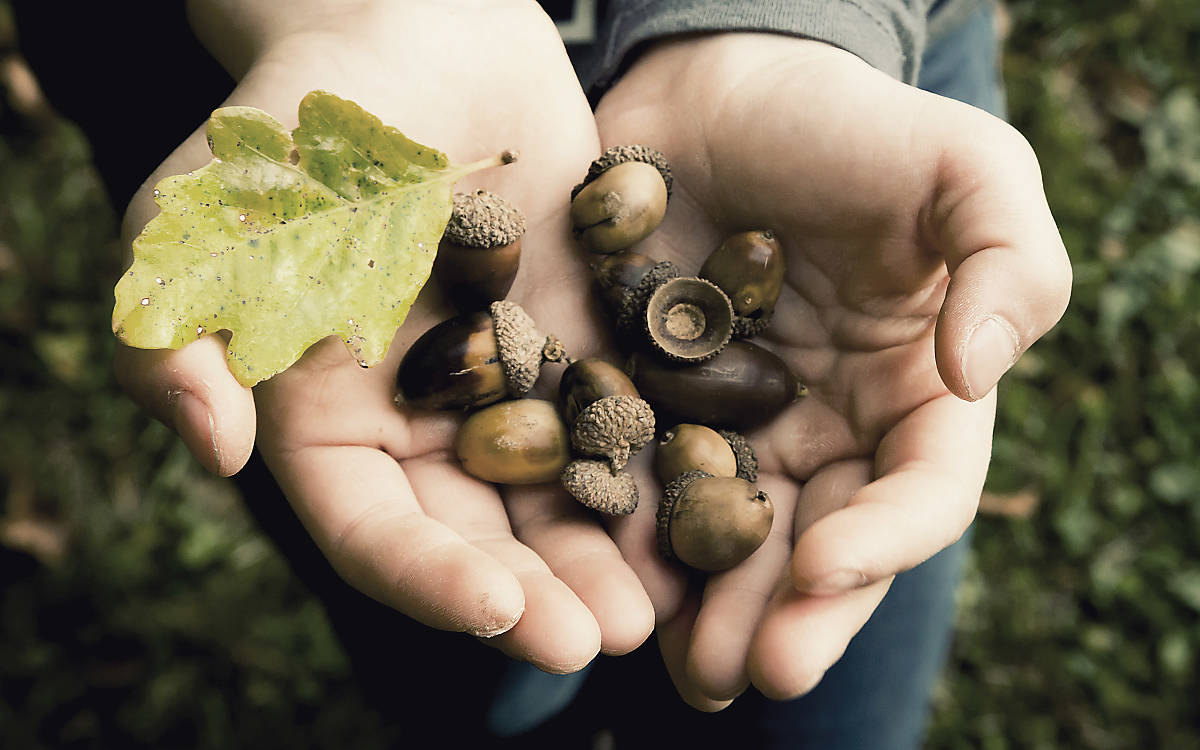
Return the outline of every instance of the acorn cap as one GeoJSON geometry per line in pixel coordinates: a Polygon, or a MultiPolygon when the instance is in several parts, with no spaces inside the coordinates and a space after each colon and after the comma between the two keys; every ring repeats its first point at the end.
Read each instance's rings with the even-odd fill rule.
{"type": "Polygon", "coordinates": [[[442,237],[462,247],[485,249],[505,246],[516,241],[525,233],[526,224],[523,214],[502,197],[484,190],[478,190],[473,193],[458,193],[454,194],[452,214],[442,237]]]}
{"type": "Polygon", "coordinates": [[[510,394],[516,397],[522,396],[531,389],[539,374],[541,363],[547,359],[553,360],[565,356],[557,339],[539,333],[533,320],[519,305],[505,300],[500,300],[493,303],[488,307],[494,326],[498,355],[507,383],[510,394]]]}
{"type": "Polygon", "coordinates": [[[589,508],[613,515],[626,515],[632,513],[637,507],[639,496],[636,484],[631,474],[621,471],[613,471],[606,460],[577,459],[569,463],[560,475],[562,486],[579,502],[589,508]]]}
{"type": "Polygon", "coordinates": [[[768,328],[772,318],[771,314],[758,317],[751,317],[735,315],[732,322],[732,338],[737,339],[741,339],[750,338],[762,334],[768,328]]]}
{"type": "Polygon", "coordinates": [[[652,147],[644,145],[624,145],[610,147],[598,158],[592,162],[583,181],[572,189],[571,200],[573,201],[579,192],[607,170],[617,165],[631,161],[639,161],[655,167],[663,178],[669,200],[672,191],[673,177],[666,159],[662,153],[652,147]]]}
{"type": "Polygon", "coordinates": [[[653,411],[648,403],[637,397],[621,395],[601,398],[583,409],[579,414],[571,433],[571,444],[581,453],[588,455],[602,455],[608,458],[614,471],[622,469],[631,457],[654,438],[655,419],[653,411]]]}
{"type": "Polygon", "coordinates": [[[623,295],[616,311],[618,327],[625,330],[641,329],[639,323],[646,308],[647,301],[659,287],[667,281],[682,276],[679,270],[671,261],[660,261],[653,266],[633,289],[623,295]]]}
{"type": "Polygon", "coordinates": [[[739,433],[729,430],[717,429],[718,433],[730,446],[734,453],[737,464],[736,476],[750,482],[757,482],[758,476],[758,461],[756,453],[746,438],[739,433]]]}
{"type": "Polygon", "coordinates": [[[671,360],[688,363],[702,362],[715,356],[731,339],[733,314],[728,296],[712,282],[695,277],[680,277],[667,280],[656,288],[647,300],[643,318],[645,331],[654,347],[671,360]]]}
{"type": "Polygon", "coordinates": [[[660,555],[667,560],[673,560],[677,559],[672,549],[669,533],[670,522],[675,503],[693,482],[701,478],[713,476],[706,471],[696,470],[684,472],[666,485],[656,513],[656,534],[660,555]]]}

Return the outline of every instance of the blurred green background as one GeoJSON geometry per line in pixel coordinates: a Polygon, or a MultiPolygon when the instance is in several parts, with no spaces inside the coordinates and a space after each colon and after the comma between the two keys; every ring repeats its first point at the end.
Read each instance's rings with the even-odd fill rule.
{"type": "MultiPolygon", "coordinates": [[[[1066,317],[1002,382],[993,464],[961,600],[955,647],[937,695],[929,748],[1200,748],[1196,662],[1200,649],[1200,223],[1200,4],[1193,0],[1073,2],[1020,0],[1006,6],[1006,72],[1013,123],[1031,140],[1042,161],[1046,187],[1076,269],[1072,303],[1066,317]]],[[[123,265],[114,212],[91,170],[87,143],[45,105],[12,47],[15,31],[7,3],[0,2],[0,748],[156,746],[385,747],[396,737],[363,703],[322,613],[251,523],[228,484],[206,476],[172,435],[121,398],[109,375],[111,284],[123,265]]]]}

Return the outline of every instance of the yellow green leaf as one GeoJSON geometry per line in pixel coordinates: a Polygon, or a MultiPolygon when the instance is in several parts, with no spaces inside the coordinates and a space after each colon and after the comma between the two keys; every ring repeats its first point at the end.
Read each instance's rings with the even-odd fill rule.
{"type": "Polygon", "coordinates": [[[142,349],[179,348],[212,331],[231,331],[226,359],[232,372],[244,385],[252,385],[288,368],[312,344],[332,334],[341,338],[360,365],[367,367],[382,361],[394,334],[429,276],[437,246],[451,213],[453,182],[471,171],[511,160],[509,155],[464,166],[454,167],[441,152],[413,141],[355,104],[326,92],[313,91],[299,103],[299,125],[291,134],[269,114],[247,106],[216,109],[206,127],[213,160],[196,171],[163,179],[154,190],[159,211],[133,243],[134,262],[117,284],[112,329],[125,344],[142,349]]]}

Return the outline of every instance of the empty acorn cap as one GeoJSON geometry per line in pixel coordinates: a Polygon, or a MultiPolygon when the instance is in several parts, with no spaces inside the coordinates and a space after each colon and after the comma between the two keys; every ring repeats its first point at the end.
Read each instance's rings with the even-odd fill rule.
{"type": "Polygon", "coordinates": [[[758,482],[758,461],[756,453],[746,438],[739,433],[730,430],[718,429],[718,434],[727,442],[734,453],[737,465],[736,476],[751,482],[758,482]]]}
{"type": "Polygon", "coordinates": [[[581,190],[611,167],[630,161],[639,161],[655,167],[663,178],[669,200],[673,185],[673,177],[666,159],[662,153],[650,146],[634,144],[610,147],[598,158],[592,162],[583,181],[572,189],[571,196],[572,201],[581,190]]]}
{"type": "Polygon", "coordinates": [[[614,471],[623,469],[632,454],[638,451],[653,439],[655,424],[654,414],[648,403],[637,397],[622,395],[601,398],[588,406],[580,412],[571,433],[572,445],[582,454],[607,456],[614,471]]]}
{"type": "Polygon", "coordinates": [[[656,290],[669,280],[680,277],[680,270],[671,261],[660,261],[653,266],[641,279],[637,285],[629,289],[622,295],[616,310],[618,328],[622,330],[639,330],[645,327],[640,322],[646,309],[647,302],[656,290]]]}
{"type": "Polygon", "coordinates": [[[443,235],[445,239],[464,247],[477,248],[492,248],[507,245],[517,240],[524,234],[526,226],[523,214],[502,197],[485,190],[478,190],[472,193],[455,193],[453,200],[453,210],[443,235]]]}
{"type": "Polygon", "coordinates": [[[563,487],[582,504],[595,510],[614,515],[627,515],[636,509],[639,498],[637,487],[632,475],[626,472],[612,470],[606,460],[577,459],[569,463],[563,471],[560,477],[563,487]]]}
{"type": "Polygon", "coordinates": [[[510,393],[514,397],[523,395],[531,389],[540,372],[541,363],[548,359],[553,360],[565,356],[557,340],[552,336],[548,337],[538,332],[534,321],[519,305],[505,300],[492,302],[489,309],[494,325],[498,353],[510,393]]]}
{"type": "Polygon", "coordinates": [[[659,552],[665,560],[677,560],[671,545],[669,531],[671,515],[675,504],[683,492],[697,479],[714,476],[702,470],[693,470],[681,474],[665,486],[656,514],[656,534],[659,552]]]}
{"type": "Polygon", "coordinates": [[[680,277],[665,281],[654,290],[647,301],[643,319],[646,332],[655,348],[674,361],[694,363],[713,358],[731,339],[733,313],[729,298],[722,290],[710,281],[693,277],[680,277]]]}

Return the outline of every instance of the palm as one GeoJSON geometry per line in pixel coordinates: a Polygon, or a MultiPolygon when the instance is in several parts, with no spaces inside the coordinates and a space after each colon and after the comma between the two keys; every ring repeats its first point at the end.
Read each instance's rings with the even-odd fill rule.
{"type": "Polygon", "coordinates": [[[952,296],[951,270],[1003,236],[991,236],[996,220],[975,221],[970,190],[947,178],[944,135],[929,127],[930,117],[961,116],[965,126],[986,116],[892,82],[846,54],[812,42],[759,36],[726,35],[662,46],[646,54],[602,102],[596,117],[604,144],[644,142],[664,150],[677,179],[665,223],[638,249],[694,272],[725,235],[747,229],[774,229],[786,251],[787,283],[763,343],[784,358],[810,390],[808,396],[750,435],[763,464],[760,482],[775,501],[776,521],[770,540],[748,561],[690,593],[682,574],[656,559],[650,543],[653,508],[642,509],[613,532],[654,599],[665,660],[684,697],[699,707],[718,708],[752,682],[769,695],[786,698],[808,689],[836,659],[885,594],[892,575],[918,563],[958,538],[972,517],[989,458],[994,399],[960,400],[984,395],[971,392],[961,344],[963,317],[980,312],[963,304],[964,294],[988,297],[966,273],[952,296]]]}
{"type": "MultiPolygon", "coordinates": [[[[395,373],[402,353],[425,329],[455,313],[429,284],[396,337],[384,364],[362,371],[337,340],[322,341],[289,370],[254,388],[258,447],[307,529],[344,578],[361,590],[432,626],[489,636],[502,650],[553,671],[577,670],[600,650],[623,653],[644,640],[651,626],[647,597],[602,528],[551,491],[514,490],[502,498],[495,487],[463,474],[451,449],[458,416],[396,408],[393,402],[395,373]],[[606,558],[610,575],[598,576],[593,561],[606,558]]],[[[522,153],[517,164],[470,177],[455,189],[488,188],[524,210],[528,224],[520,272],[511,296],[540,320],[556,303],[538,302],[538,289],[561,284],[563,273],[584,284],[583,261],[565,265],[559,244],[566,233],[566,196],[578,174],[598,152],[598,139],[590,111],[551,23],[527,7],[461,12],[447,6],[386,3],[329,20],[322,33],[284,41],[250,69],[228,102],[266,109],[288,125],[304,92],[320,88],[353,100],[418,141],[432,144],[460,163],[514,148],[522,153]],[[511,39],[525,40],[524,55],[511,55],[511,39]],[[424,30],[400,43],[397,35],[413,27],[424,30]]],[[[194,135],[159,171],[166,175],[190,168],[207,159],[202,138],[194,135]]],[[[141,226],[147,209],[144,196],[131,209],[131,224],[141,226]]],[[[558,330],[566,342],[585,331],[558,330]]],[[[216,351],[220,342],[197,342],[216,351]]]]}

